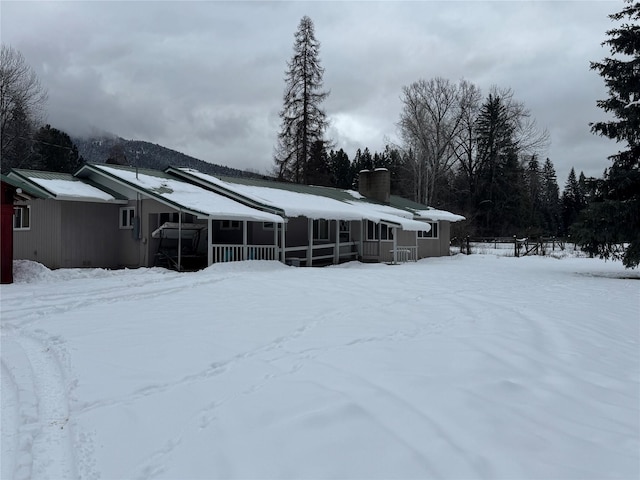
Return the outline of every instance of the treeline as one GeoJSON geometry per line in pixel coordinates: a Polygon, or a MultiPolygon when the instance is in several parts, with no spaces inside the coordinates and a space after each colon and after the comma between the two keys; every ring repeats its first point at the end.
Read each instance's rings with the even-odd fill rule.
{"type": "Polygon", "coordinates": [[[463,80],[456,83],[441,77],[422,79],[402,88],[402,108],[398,124],[399,143],[372,154],[366,149],[357,151],[352,161],[325,136],[328,120],[322,104],[330,93],[323,88],[323,73],[319,56],[319,45],[311,19],[305,16],[301,20],[294,39],[293,55],[287,65],[280,130],[274,152],[274,174],[281,180],[299,183],[329,185],[341,188],[354,188],[358,172],[366,168],[388,168],[391,172],[392,192],[431,206],[449,208],[466,216],[465,233],[472,235],[559,234],[567,231],[566,223],[571,216],[561,205],[555,171],[549,159],[541,165],[538,159],[548,144],[548,133],[538,128],[528,109],[515,98],[512,90],[492,87],[486,96],[471,82],[463,80]]]}
{"type": "MultiPolygon", "coordinates": [[[[468,221],[463,224],[464,232],[458,233],[479,236],[534,235],[567,236],[571,226],[592,197],[595,179],[585,177],[582,171],[578,176],[572,167],[561,193],[558,183],[555,167],[549,157],[542,163],[535,155],[514,165],[508,176],[509,181],[498,181],[496,187],[503,187],[511,197],[501,205],[502,211],[491,217],[493,206],[480,202],[473,208],[469,201],[466,184],[467,176],[457,168],[444,177],[438,202],[429,206],[465,213],[468,221]]],[[[342,149],[322,153],[310,161],[316,167],[309,174],[310,184],[358,190],[358,175],[361,170],[384,168],[390,170],[391,184],[391,194],[414,199],[413,191],[415,184],[413,161],[410,155],[398,148],[387,145],[382,152],[372,152],[367,148],[357,150],[352,158],[342,149]]],[[[494,191],[494,198],[498,198],[498,193],[494,191]]]]}

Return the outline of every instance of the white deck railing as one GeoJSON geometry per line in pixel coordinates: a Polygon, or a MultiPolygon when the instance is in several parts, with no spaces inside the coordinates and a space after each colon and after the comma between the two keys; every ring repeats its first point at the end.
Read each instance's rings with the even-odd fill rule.
{"type": "Polygon", "coordinates": [[[211,257],[214,263],[232,262],[236,261],[251,260],[276,260],[277,256],[276,247],[272,245],[224,245],[216,244],[210,246],[212,253],[211,257]]]}
{"type": "MultiPolygon", "coordinates": [[[[214,244],[210,246],[213,263],[219,263],[249,260],[279,260],[279,248],[272,245],[247,245],[247,246],[235,244],[214,244]]],[[[327,260],[336,258],[336,243],[330,243],[326,244],[317,244],[312,246],[312,262],[316,261],[327,260]],[[318,254],[319,249],[325,251],[323,255],[318,254]]],[[[305,245],[301,246],[290,246],[285,248],[285,252],[286,260],[290,260],[295,259],[305,263],[307,259],[308,246],[305,245]],[[303,255],[295,256],[289,255],[295,252],[303,253],[303,255]]],[[[338,260],[351,259],[355,258],[358,254],[353,247],[358,244],[355,242],[338,243],[338,260]]]]}
{"type": "MultiPolygon", "coordinates": [[[[403,263],[411,261],[413,262],[417,261],[417,246],[397,246],[396,262],[403,263]]],[[[390,253],[392,262],[393,260],[393,250],[391,250],[390,253]]]]}
{"type": "MultiPolygon", "coordinates": [[[[379,261],[388,262],[394,262],[394,253],[392,243],[384,240],[381,244],[377,241],[365,241],[363,244],[363,257],[368,258],[374,258],[379,261]]],[[[403,263],[411,261],[417,261],[418,257],[418,246],[403,246],[399,245],[395,248],[397,249],[396,259],[397,263],[403,263]]]]}

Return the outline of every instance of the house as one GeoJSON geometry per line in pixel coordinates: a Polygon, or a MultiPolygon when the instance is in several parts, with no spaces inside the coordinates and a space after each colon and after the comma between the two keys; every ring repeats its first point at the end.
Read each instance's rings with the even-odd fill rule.
{"type": "MultiPolygon", "coordinates": [[[[164,265],[180,269],[188,268],[193,270],[214,263],[207,258],[207,239],[196,233],[224,230],[226,224],[233,222],[266,222],[281,223],[282,219],[276,215],[250,208],[217,194],[176,179],[164,172],[106,165],[85,165],[74,175],[18,170],[13,170],[9,176],[30,184],[41,191],[44,198],[27,203],[19,203],[17,208],[29,209],[32,221],[29,227],[15,229],[14,236],[16,257],[38,261],[52,268],[89,267],[117,268],[164,265]],[[180,233],[179,237],[171,233],[174,222],[180,233]],[[166,250],[158,251],[163,242],[166,250]]],[[[264,247],[266,258],[275,259],[275,248],[272,241],[269,248],[264,247]]]]}
{"type": "Polygon", "coordinates": [[[106,268],[164,266],[181,270],[197,269],[219,262],[255,259],[279,260],[290,264],[311,266],[355,260],[395,262],[449,254],[449,223],[463,218],[389,195],[389,171],[361,172],[361,192],[291,184],[262,180],[214,177],[194,170],[169,167],[164,171],[96,164],[82,166],[74,175],[18,170],[13,170],[8,177],[27,185],[39,193],[40,198],[17,202],[15,207],[29,214],[30,225],[14,228],[15,257],[36,260],[52,268],[89,266],[106,268]]]}
{"type": "Polygon", "coordinates": [[[390,195],[390,172],[385,169],[360,172],[359,192],[326,187],[311,186],[255,179],[214,177],[194,170],[170,167],[165,171],[177,177],[251,206],[269,209],[284,218],[287,232],[285,244],[286,260],[291,263],[310,265],[333,260],[332,264],[353,259],[371,262],[394,262],[420,259],[425,257],[449,255],[450,223],[464,220],[464,217],[425,206],[397,196],[390,195]]]}
{"type": "Polygon", "coordinates": [[[15,201],[14,232],[14,258],[34,260],[52,268],[93,267],[116,268],[120,266],[119,259],[121,247],[118,236],[118,229],[108,219],[117,217],[119,207],[126,204],[126,199],[106,190],[82,181],[69,174],[14,169],[8,174],[9,179],[36,193],[34,198],[15,201]]]}

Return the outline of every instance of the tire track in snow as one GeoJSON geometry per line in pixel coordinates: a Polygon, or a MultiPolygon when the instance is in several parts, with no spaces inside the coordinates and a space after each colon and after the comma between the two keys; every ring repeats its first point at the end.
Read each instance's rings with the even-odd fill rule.
{"type": "Polygon", "coordinates": [[[148,283],[136,283],[132,285],[121,284],[110,287],[104,287],[97,283],[95,289],[79,288],[60,294],[37,296],[33,295],[27,300],[24,296],[12,302],[2,302],[2,323],[10,323],[15,326],[25,326],[48,315],[64,313],[86,307],[97,305],[125,302],[131,300],[144,300],[162,297],[204,285],[214,284],[238,277],[241,274],[232,274],[219,277],[206,276],[194,277],[193,281],[188,283],[181,277],[175,277],[167,279],[160,276],[150,281],[144,277],[148,283]],[[154,288],[157,284],[162,284],[162,288],[154,288]],[[75,298],[71,302],[70,298],[75,298]]]}
{"type": "Polygon", "coordinates": [[[16,384],[20,403],[19,414],[17,463],[13,475],[15,480],[44,478],[57,479],[77,478],[78,474],[72,439],[71,424],[69,416],[69,400],[62,366],[50,347],[33,337],[11,327],[3,326],[3,349],[9,349],[12,359],[20,358],[22,360],[13,364],[3,361],[4,369],[10,373],[12,381],[16,384]]]}
{"type": "MultiPolygon", "coordinates": [[[[5,361],[1,359],[1,373],[0,380],[2,413],[1,422],[1,439],[2,451],[0,478],[16,478],[16,474],[20,460],[17,455],[20,445],[19,439],[20,435],[19,427],[20,425],[20,397],[18,385],[12,374],[9,366],[5,365],[5,361]]],[[[25,466],[30,476],[30,460],[25,466]]],[[[7,345],[3,345],[4,350],[7,345]]]]}
{"type": "Polygon", "coordinates": [[[207,380],[227,372],[239,362],[252,359],[261,354],[277,349],[286,342],[301,336],[316,325],[315,322],[296,329],[290,334],[278,337],[266,344],[237,354],[226,360],[213,362],[206,367],[198,371],[169,382],[148,385],[138,389],[122,397],[96,401],[82,405],[74,410],[75,414],[81,415],[100,408],[105,408],[132,403],[144,398],[154,395],[161,394],[174,388],[200,381],[207,380]]]}

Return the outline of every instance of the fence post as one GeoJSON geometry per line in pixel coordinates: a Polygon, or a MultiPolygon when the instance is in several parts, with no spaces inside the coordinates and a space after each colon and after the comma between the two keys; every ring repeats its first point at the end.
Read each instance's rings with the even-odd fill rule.
{"type": "Polygon", "coordinates": [[[470,242],[468,234],[466,237],[466,247],[467,255],[470,255],[470,242]]]}
{"type": "Polygon", "coordinates": [[[514,240],[514,249],[515,257],[519,257],[519,253],[517,237],[516,235],[513,236],[514,240]]]}

